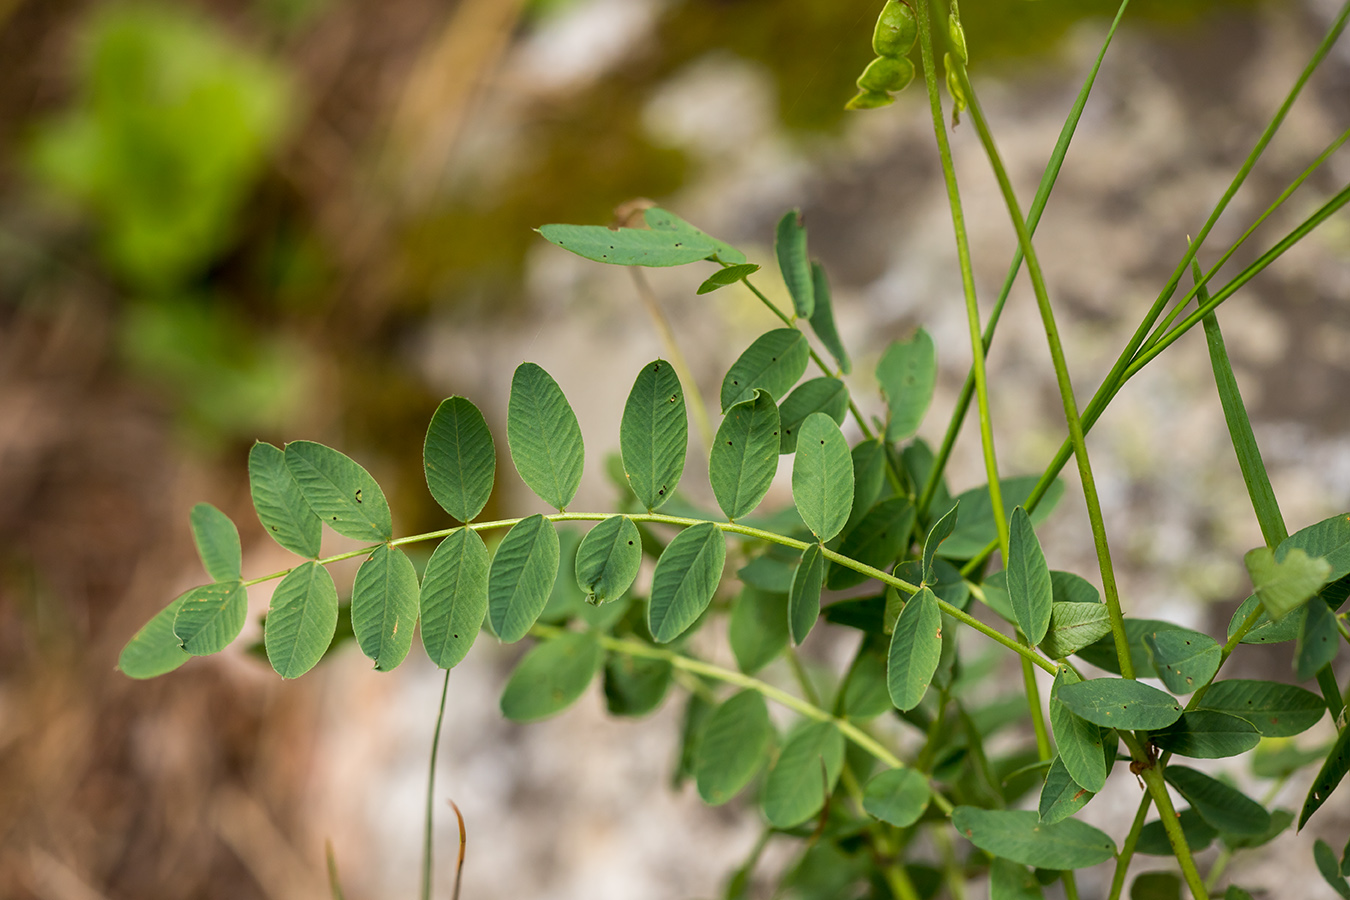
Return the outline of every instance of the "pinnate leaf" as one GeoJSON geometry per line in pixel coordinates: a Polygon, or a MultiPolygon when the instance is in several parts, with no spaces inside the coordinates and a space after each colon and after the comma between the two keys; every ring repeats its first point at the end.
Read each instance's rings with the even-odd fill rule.
{"type": "Polygon", "coordinates": [[[252,501],[260,521],[266,531],[284,548],[305,557],[317,557],[320,552],[322,522],[311,508],[287,465],[285,455],[281,449],[264,442],[256,442],[250,451],[248,466],[252,501]]]}
{"type": "Polygon", "coordinates": [[[476,406],[464,397],[454,396],[441,402],[432,417],[424,443],[424,470],[430,492],[439,505],[452,517],[462,522],[472,521],[487,504],[493,488],[496,460],[495,446],[486,421],[476,406]]]}
{"type": "Polygon", "coordinates": [[[487,614],[490,555],[482,539],[473,529],[460,528],[451,532],[440,544],[427,562],[420,591],[421,640],[428,656],[439,668],[451,669],[462,660],[476,639],[487,614]]]}
{"type": "Polygon", "coordinates": [[[777,469],[779,450],[779,416],[772,397],[764,390],[756,390],[752,398],[735,404],[728,411],[718,429],[710,455],[709,475],[714,494],[724,513],[733,521],[753,511],[768,491],[777,469]]]}
{"type": "Polygon", "coordinates": [[[335,634],[338,618],[338,595],[331,576],[325,568],[315,561],[309,561],[294,569],[278,584],[272,596],[265,624],[264,642],[269,662],[282,679],[296,678],[313,668],[327,651],[335,634]]]}
{"type": "Polygon", "coordinates": [[[508,407],[508,443],[513,461],[523,480],[538,496],[551,506],[563,511],[572,500],[580,483],[584,461],[584,446],[581,432],[575,413],[554,379],[537,364],[526,362],[517,368],[513,377],[508,407]]]}
{"type": "Polygon", "coordinates": [[[680,635],[694,623],[710,603],[719,583],[726,556],[725,540],[720,529],[712,523],[701,523],[685,529],[672,540],[659,559],[654,572],[648,611],[649,630],[657,643],[667,643],[680,635]]]}
{"type": "Polygon", "coordinates": [[[733,405],[751,398],[757,388],[769,393],[775,402],[786,394],[804,374],[809,360],[809,346],[805,336],[798,329],[780,328],[763,333],[740,355],[727,372],[721,385],[720,398],[722,412],[727,412],[733,405]]]}
{"type": "Polygon", "coordinates": [[[190,522],[195,544],[207,574],[216,582],[231,582],[241,580],[242,552],[238,531],[227,515],[209,503],[197,503],[190,512],[190,522]]]}
{"type": "Polygon", "coordinates": [[[310,507],[319,518],[336,532],[345,536],[364,540],[387,541],[393,538],[391,513],[384,493],[369,472],[347,456],[322,444],[309,441],[296,441],[285,445],[285,462],[310,507]]]}
{"type": "Polygon", "coordinates": [[[490,566],[488,580],[488,611],[493,630],[503,642],[512,643],[521,639],[535,623],[548,601],[558,574],[560,559],[560,543],[555,525],[542,515],[533,515],[522,520],[511,528],[497,549],[490,566]]]}
{"type": "Polygon", "coordinates": [[[842,531],[851,513],[854,489],[852,459],[847,442],[835,421],[823,413],[812,413],[802,424],[794,462],[792,481],[794,501],[803,521],[821,542],[829,541],[842,531]]]}

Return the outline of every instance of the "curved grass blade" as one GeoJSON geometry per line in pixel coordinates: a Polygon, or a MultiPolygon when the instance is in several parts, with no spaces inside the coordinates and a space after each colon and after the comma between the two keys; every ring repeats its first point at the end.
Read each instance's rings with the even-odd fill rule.
{"type": "Polygon", "coordinates": [[[854,476],[850,451],[847,442],[835,421],[823,413],[812,413],[802,424],[793,467],[792,480],[794,502],[803,521],[821,542],[829,541],[842,531],[852,511],[854,476]]]}
{"type": "Polygon", "coordinates": [[[1239,679],[1229,679],[1212,683],[1197,705],[1197,710],[1212,710],[1242,717],[1252,723],[1264,737],[1291,737],[1307,730],[1320,721],[1326,710],[1325,700],[1315,693],[1296,686],[1277,682],[1239,679]]]}
{"type": "Polygon", "coordinates": [[[897,827],[908,827],[914,824],[921,818],[931,799],[931,791],[926,778],[914,769],[886,769],[871,778],[865,786],[863,804],[865,811],[874,817],[897,827]]]}
{"type": "Polygon", "coordinates": [[[576,578],[581,589],[587,593],[589,601],[597,604],[616,599],[623,595],[636,579],[642,559],[641,537],[636,526],[631,519],[623,516],[612,516],[601,521],[589,531],[578,547],[575,564],[576,578]]]}
{"type": "Polygon", "coordinates": [[[825,566],[820,544],[812,544],[805,552],[794,574],[789,596],[788,611],[788,620],[793,641],[798,645],[804,641],[818,618],[825,566]]]}
{"type": "Polygon", "coordinates": [[[260,522],[271,537],[284,548],[301,556],[313,558],[320,554],[322,522],[311,508],[287,465],[283,450],[259,440],[250,450],[248,465],[251,497],[260,522]]]}
{"type": "Polygon", "coordinates": [[[247,593],[242,583],[237,581],[200,586],[184,593],[173,622],[173,631],[186,653],[196,656],[216,653],[228,646],[242,631],[247,615],[247,593]]]}
{"type": "Polygon", "coordinates": [[[1184,712],[1178,721],[1164,729],[1151,732],[1150,739],[1156,746],[1175,755],[1191,758],[1214,759],[1236,756],[1255,748],[1260,741],[1261,735],[1254,725],[1245,719],[1225,713],[1198,709],[1184,712]]]}
{"type": "Polygon", "coordinates": [[[1036,811],[990,810],[960,805],[952,813],[952,825],[976,846],[992,855],[1037,868],[1060,870],[1074,870],[1098,864],[1116,856],[1116,847],[1110,837],[1096,828],[1071,818],[1053,824],[1040,822],[1036,811]]]}
{"type": "Polygon", "coordinates": [[[483,415],[471,401],[459,396],[451,396],[440,403],[430,422],[424,444],[424,470],[430,492],[438,504],[453,518],[466,523],[478,516],[489,500],[495,477],[496,452],[491,434],[483,415]]]}
{"type": "Polygon", "coordinates": [[[793,453],[797,447],[799,430],[806,417],[817,412],[824,413],[838,425],[842,425],[848,411],[849,395],[846,385],[840,380],[829,377],[821,377],[806,381],[796,387],[784,400],[779,409],[782,427],[780,453],[793,453]]]}
{"type": "Polygon", "coordinates": [[[560,556],[560,541],[554,524],[542,515],[533,515],[522,520],[510,529],[498,547],[491,563],[488,580],[488,611],[493,630],[504,643],[512,643],[524,637],[547,605],[559,570],[560,556]]]}
{"type": "Polygon", "coordinates": [[[508,443],[513,462],[528,487],[549,505],[562,511],[571,502],[580,483],[584,460],[584,443],[575,413],[554,379],[537,364],[526,362],[517,367],[512,381],[508,409],[508,443]]]}
{"type": "Polygon", "coordinates": [[[936,386],[937,366],[935,346],[928,333],[921,328],[908,341],[892,341],[876,366],[875,374],[888,407],[886,441],[893,443],[910,437],[916,432],[928,409],[936,386]]]}
{"type": "Polygon", "coordinates": [[[603,651],[596,636],[590,632],[568,632],[561,637],[541,643],[526,654],[511,675],[501,697],[500,708],[505,718],[519,722],[537,721],[556,714],[572,704],[583,694],[599,669],[603,659],[603,651]]]}
{"type": "Polygon", "coordinates": [[[788,605],[789,596],[785,593],[768,592],[746,585],[733,602],[728,625],[728,640],[739,669],[746,674],[753,674],[775,659],[787,647],[789,638],[788,605]]]}
{"type": "Polygon", "coordinates": [[[930,589],[924,587],[907,602],[896,621],[890,645],[887,669],[888,689],[894,706],[903,711],[913,709],[921,701],[931,682],[939,664],[942,650],[942,627],[941,613],[936,598],[930,589]]]}
{"type": "Polygon", "coordinates": [[[639,374],[628,396],[620,426],[620,446],[625,476],[639,502],[650,511],[654,511],[667,501],[673,493],[683,472],[688,442],[688,423],[683,390],[674,367],[662,359],[646,365],[639,374]]]}
{"type": "Polygon", "coordinates": [[[1298,829],[1301,830],[1312,815],[1317,812],[1339,785],[1350,767],[1350,728],[1343,728],[1326,758],[1306,797],[1299,816],[1298,829]]]}
{"type": "Polygon", "coordinates": [[[241,579],[242,553],[238,531],[227,515],[209,503],[198,503],[191,509],[190,524],[196,546],[206,572],[215,582],[233,582],[241,579]]]}
{"type": "Polygon", "coordinates": [[[1019,506],[1012,512],[1006,582],[1009,599],[1019,626],[1033,646],[1044,640],[1049,627],[1053,601],[1052,583],[1049,569],[1027,512],[1019,506]]]}
{"type": "Polygon", "coordinates": [[[807,236],[805,227],[799,210],[790,210],[780,219],[776,228],[775,253],[785,284],[792,299],[796,316],[806,318],[813,316],[815,308],[813,275],[807,249],[807,236]]]}
{"type": "Polygon", "coordinates": [[[331,576],[325,568],[311,560],[292,570],[275,589],[270,602],[264,630],[264,643],[268,659],[275,671],[284,679],[296,678],[313,668],[324,655],[332,642],[338,621],[338,595],[331,576]]]}
{"type": "Polygon", "coordinates": [[[1155,670],[1168,689],[1177,695],[1189,694],[1209,682],[1217,672],[1222,658],[1222,649],[1216,641],[1203,633],[1187,629],[1178,628],[1144,634],[1144,643],[1149,652],[1155,670]]]}
{"type": "Polygon", "coordinates": [[[775,402],[786,394],[805,373],[809,359],[809,345],[801,331],[791,328],[781,328],[765,332],[750,345],[731,366],[723,380],[720,393],[721,408],[725,414],[733,405],[751,398],[757,388],[769,393],[775,402]]]}
{"type": "Polygon", "coordinates": [[[1106,728],[1152,730],[1168,727],[1180,717],[1183,708],[1171,695],[1137,681],[1121,678],[1097,678],[1074,684],[1064,683],[1059,688],[1058,697],[1075,715],[1106,728]]]}
{"type": "Polygon", "coordinates": [[[1050,694],[1049,715],[1052,730],[1059,753],[1059,759],[1072,780],[1087,790],[1097,794],[1103,789],[1108,775],[1102,727],[1075,714],[1060,696],[1063,689],[1079,682],[1079,677],[1070,669],[1062,666],[1057,674],[1050,694]]]}
{"type": "Polygon", "coordinates": [[[284,453],[286,464],[312,511],[336,532],[345,536],[364,540],[387,541],[393,538],[391,513],[383,491],[369,472],[349,457],[325,445],[309,441],[295,441],[286,445],[284,453]]]}
{"type": "Polygon", "coordinates": [[[654,640],[659,643],[668,643],[689,628],[708,606],[720,581],[726,554],[725,540],[720,529],[712,523],[701,523],[685,529],[671,541],[656,564],[648,609],[648,625],[654,640]]]}
{"type": "Polygon", "coordinates": [[[125,645],[119,656],[117,668],[128,677],[139,680],[153,678],[175,670],[192,657],[183,648],[173,629],[174,620],[189,592],[177,598],[148,621],[125,645]]]}
{"type": "Polygon", "coordinates": [[[727,413],[718,429],[710,455],[709,474],[711,485],[719,505],[730,521],[734,521],[753,511],[768,491],[777,469],[779,453],[779,416],[772,397],[765,390],[756,390],[752,399],[735,404],[727,413]]]}
{"type": "Polygon", "coordinates": [[[716,253],[714,242],[679,232],[665,230],[620,228],[616,230],[603,226],[548,224],[537,229],[546,240],[587,259],[608,264],[656,267],[678,266],[705,259],[716,253]]]}
{"type": "Polygon", "coordinates": [[[1193,809],[1212,827],[1222,833],[1243,836],[1261,835],[1270,825],[1270,816],[1264,807],[1233,787],[1191,768],[1177,765],[1168,765],[1164,771],[1164,777],[1190,804],[1193,809]]]}
{"type": "Polygon", "coordinates": [[[461,528],[453,531],[442,541],[428,561],[424,571],[419,600],[422,642],[429,658],[440,668],[450,669],[462,660],[476,639],[486,617],[488,605],[489,552],[477,532],[467,528],[461,528]]]}
{"type": "Polygon", "coordinates": [[[833,357],[838,365],[840,373],[846,375],[851,373],[851,361],[838,333],[833,313],[831,293],[824,268],[817,262],[812,262],[813,297],[815,308],[809,320],[813,331],[833,357]]]}
{"type": "Polygon", "coordinates": [[[359,567],[352,589],[351,610],[352,627],[362,652],[374,661],[377,671],[390,671],[402,662],[410,650],[419,611],[419,583],[413,564],[402,550],[383,543],[359,567]]]}
{"type": "Polygon", "coordinates": [[[699,795],[709,805],[719,805],[730,800],[746,786],[762,766],[777,737],[762,695],[752,690],[743,690],[719,705],[710,717],[698,745],[695,757],[694,772],[699,795]]]}
{"type": "Polygon", "coordinates": [[[828,791],[832,790],[843,768],[845,743],[842,735],[831,722],[805,721],[798,725],[788,737],[768,776],[763,792],[762,804],[769,823],[778,828],[790,828],[801,824],[817,814],[823,808],[828,791]]]}

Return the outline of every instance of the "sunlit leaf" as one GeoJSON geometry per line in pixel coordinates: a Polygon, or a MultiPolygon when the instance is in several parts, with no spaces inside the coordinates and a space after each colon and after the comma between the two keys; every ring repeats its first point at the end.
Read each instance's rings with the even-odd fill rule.
{"type": "Polygon", "coordinates": [[[1259,835],[1265,831],[1270,821],[1269,813],[1261,805],[1233,787],[1191,768],[1173,764],[1164,768],[1164,777],[1190,804],[1193,809],[1212,827],[1220,832],[1236,835],[1259,835]]]}
{"type": "Polygon", "coordinates": [[[117,667],[124,674],[133,679],[148,679],[174,671],[192,657],[182,648],[180,640],[174,633],[174,620],[190,591],[177,598],[147,622],[127,643],[119,656],[117,667]]]}
{"type": "Polygon", "coordinates": [[[599,669],[603,658],[603,651],[596,636],[590,632],[568,632],[560,637],[546,641],[533,648],[520,660],[504,688],[500,703],[502,714],[511,721],[527,722],[540,720],[558,713],[577,700],[586,689],[599,669]]]}
{"type": "Polygon", "coordinates": [[[725,375],[720,392],[721,409],[725,414],[733,405],[751,398],[757,388],[766,391],[775,402],[784,396],[804,374],[809,360],[809,346],[806,338],[800,331],[790,328],[781,328],[766,332],[756,339],[736,360],[725,375]]]}
{"type": "Polygon", "coordinates": [[[842,531],[850,515],[854,489],[854,475],[849,447],[837,424],[824,413],[813,413],[803,422],[794,462],[792,480],[794,501],[803,521],[821,542],[829,541],[842,531]]]}
{"type": "Polygon", "coordinates": [[[818,619],[825,566],[825,562],[820,544],[812,544],[805,552],[794,576],[789,596],[788,611],[788,620],[793,641],[798,644],[803,642],[818,619]]]}
{"type": "Polygon", "coordinates": [[[190,522],[195,544],[207,574],[216,582],[231,582],[241,580],[242,552],[238,531],[228,516],[209,503],[198,503],[191,509],[190,522]]]}
{"type": "Polygon", "coordinates": [[[270,536],[284,548],[305,557],[317,557],[320,552],[322,522],[306,501],[298,483],[288,467],[282,450],[268,443],[258,442],[250,450],[248,468],[252,501],[261,523],[270,536]]]}
{"type": "Polygon", "coordinates": [[[989,810],[959,805],[952,814],[952,823],[957,831],[981,849],[993,855],[1024,865],[1057,870],[1070,870],[1088,867],[1115,857],[1116,848],[1111,838],[1096,828],[1071,818],[1052,824],[1040,822],[1035,811],[989,810]]]}
{"type": "Polygon", "coordinates": [[[387,541],[393,538],[391,513],[384,493],[369,472],[347,456],[322,444],[309,441],[295,441],[285,445],[285,463],[313,512],[336,532],[345,536],[363,540],[387,541]]]}
{"type": "Polygon", "coordinates": [[[264,629],[265,648],[272,667],[283,678],[296,678],[313,668],[326,653],[335,635],[338,618],[338,596],[332,577],[322,565],[312,561],[303,564],[292,571],[276,586],[271,599],[264,629]]]}
{"type": "Polygon", "coordinates": [[[814,332],[838,364],[840,373],[846,375],[851,373],[851,362],[838,332],[834,317],[830,288],[824,268],[817,262],[812,262],[813,297],[815,308],[809,320],[814,332]]]}
{"type": "Polygon", "coordinates": [[[375,668],[380,671],[390,671],[403,661],[410,649],[419,612],[419,585],[416,571],[405,553],[401,549],[385,544],[376,548],[358,569],[352,590],[351,613],[353,630],[362,652],[375,662],[375,668]]]}
{"type": "Polygon", "coordinates": [[[781,434],[780,453],[793,453],[797,449],[799,431],[804,420],[809,416],[817,412],[825,414],[838,425],[842,425],[848,411],[849,395],[846,385],[837,378],[821,377],[806,381],[797,386],[783,401],[779,410],[782,427],[781,434]]]}
{"type": "Polygon", "coordinates": [[[942,648],[942,622],[937,600],[930,589],[923,588],[906,603],[896,622],[889,650],[887,671],[889,692],[893,703],[899,710],[909,710],[917,706],[930,684],[939,662],[942,648]]]}
{"type": "Polygon", "coordinates": [[[775,254],[785,283],[792,299],[795,313],[798,317],[807,318],[812,316],[815,308],[813,276],[807,248],[807,234],[799,210],[791,210],[779,220],[776,231],[775,254]]]}
{"type": "Polygon", "coordinates": [[[763,808],[769,823],[778,828],[790,828],[803,823],[818,813],[824,804],[827,792],[831,791],[843,768],[845,745],[843,736],[830,722],[808,721],[801,723],[790,733],[770,771],[762,795],[763,808]]]}
{"type": "Polygon", "coordinates": [[[498,547],[490,565],[488,580],[488,612],[493,630],[503,642],[512,643],[524,637],[546,606],[558,574],[560,559],[560,548],[557,530],[551,521],[541,515],[533,515],[522,520],[511,528],[498,547]]]}
{"type": "Polygon", "coordinates": [[[674,538],[660,557],[654,570],[649,606],[649,630],[657,643],[666,643],[677,637],[692,625],[708,606],[719,584],[726,555],[725,540],[720,529],[712,523],[701,523],[687,528],[674,538]]]}
{"type": "Polygon", "coordinates": [[[926,777],[915,769],[904,768],[883,770],[867,782],[864,792],[863,807],[871,815],[896,827],[907,827],[920,820],[931,799],[931,790],[926,777]]]}
{"type": "Polygon", "coordinates": [[[236,580],[197,587],[183,595],[173,622],[173,630],[186,652],[192,655],[207,655],[218,652],[230,644],[242,631],[247,615],[247,592],[242,583],[236,580]]]}
{"type": "Polygon", "coordinates": [[[634,383],[627,400],[620,426],[620,445],[625,476],[639,502],[650,511],[664,505],[674,492],[684,468],[688,441],[688,423],[683,389],[673,366],[661,359],[644,366],[634,383]]]}
{"type": "Polygon", "coordinates": [[[772,397],[764,390],[756,390],[752,398],[734,405],[728,410],[716,434],[710,456],[709,475],[712,488],[719,505],[730,520],[734,521],[753,511],[767,493],[777,470],[779,451],[779,416],[772,397]]]}
{"type": "Polygon", "coordinates": [[[709,719],[699,743],[695,759],[695,776],[699,794],[709,805],[719,805],[731,799],[742,790],[762,767],[776,739],[776,732],[770,720],[763,696],[752,690],[745,690],[733,696],[718,706],[709,719]]]}
{"type": "Polygon", "coordinates": [[[522,478],[532,491],[551,506],[563,510],[572,500],[580,483],[584,461],[584,444],[575,413],[554,379],[538,365],[526,362],[517,367],[512,382],[508,407],[508,443],[513,461],[522,478]]]}
{"type": "Polygon", "coordinates": [[[488,502],[494,484],[496,459],[495,445],[483,415],[472,402],[463,397],[453,396],[441,402],[432,417],[424,443],[424,470],[430,492],[438,504],[452,517],[462,522],[469,522],[479,514],[488,502]]]}
{"type": "Polygon", "coordinates": [[[888,408],[886,440],[893,443],[910,437],[916,432],[928,409],[936,386],[937,366],[935,347],[928,333],[921,328],[907,341],[891,341],[878,363],[875,374],[888,408]]]}
{"type": "Polygon", "coordinates": [[[428,656],[438,667],[448,669],[458,664],[474,643],[486,617],[488,605],[489,552],[477,532],[467,528],[460,528],[451,532],[434,551],[425,568],[420,593],[421,639],[428,656]]]}

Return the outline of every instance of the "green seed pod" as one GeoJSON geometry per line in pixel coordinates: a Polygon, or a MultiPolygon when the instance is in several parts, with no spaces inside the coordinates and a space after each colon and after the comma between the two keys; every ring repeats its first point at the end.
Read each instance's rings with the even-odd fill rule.
{"type": "Polygon", "coordinates": [[[884,91],[861,91],[846,104],[845,109],[852,110],[874,109],[886,106],[894,102],[894,98],[884,91]]]}
{"type": "Polygon", "coordinates": [[[963,64],[968,63],[969,59],[964,30],[957,13],[953,10],[948,17],[948,33],[951,44],[963,64]]]}
{"type": "Polygon", "coordinates": [[[959,114],[967,108],[968,104],[959,78],[957,74],[957,67],[959,63],[954,62],[951,53],[945,53],[943,62],[946,73],[946,79],[949,92],[953,101],[953,124],[959,123],[959,114]]]}
{"type": "Polygon", "coordinates": [[[887,0],[875,27],[872,44],[875,53],[880,57],[897,58],[905,56],[915,45],[918,33],[917,21],[913,9],[904,0],[887,0]]]}
{"type": "Polygon", "coordinates": [[[908,85],[915,75],[915,68],[912,62],[905,58],[897,58],[878,57],[871,62],[855,83],[862,92],[898,92],[908,85]]]}

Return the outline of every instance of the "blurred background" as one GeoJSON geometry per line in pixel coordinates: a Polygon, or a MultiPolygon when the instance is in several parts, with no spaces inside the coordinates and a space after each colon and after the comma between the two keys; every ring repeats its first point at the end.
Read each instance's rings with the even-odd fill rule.
{"type": "MultiPolygon", "coordinates": [[[[607,223],[626,200],[648,197],[769,264],[774,220],[800,206],[857,363],[851,387],[866,410],[881,410],[869,371],[886,343],[922,324],[936,337],[943,374],[925,436],[936,445],[970,360],[948,216],[922,90],[914,86],[886,111],[844,114],[880,3],[831,0],[0,0],[0,897],[54,900],[327,897],[323,842],[331,840],[348,898],[410,897],[417,887],[421,805],[440,677],[418,648],[398,672],[377,675],[352,647],[286,685],[246,648],[259,637],[255,623],[231,651],[142,684],[113,671],[120,646],[169,599],[202,579],[186,523],[191,504],[206,499],[232,515],[243,535],[246,578],[290,566],[251,513],[245,462],[252,441],[323,440],[360,460],[386,487],[402,535],[447,525],[422,482],[421,439],[438,400],[463,393],[484,409],[502,451],[509,372],[527,358],[548,368],[577,407],[589,453],[579,509],[606,509],[615,494],[603,471],[631,378],[662,347],[630,274],[568,256],[531,231],[545,222],[607,223]]],[[[1093,390],[1337,12],[1334,0],[1134,0],[1037,237],[1082,398],[1093,390]]],[[[760,831],[753,808],[703,809],[690,787],[669,787],[680,714],[677,698],[643,723],[608,719],[595,689],[560,718],[527,728],[502,721],[496,699],[519,649],[483,639],[452,677],[438,791],[438,896],[448,896],[455,842],[446,796],[464,809],[469,835],[464,898],[713,897],[760,831]]],[[[1259,543],[1197,332],[1128,386],[1091,440],[1128,609],[1220,633],[1249,588],[1240,553],[1259,543]]],[[[1222,322],[1290,530],[1350,508],[1350,219],[1341,213],[1225,307],[1222,322]]],[[[975,78],[1025,205],[1115,6],[1104,0],[967,0],[962,5],[975,78]]],[[[1018,288],[990,359],[1004,471],[1038,472],[1065,433],[1031,294],[1018,288]]],[[[1350,48],[1343,43],[1323,67],[1200,258],[1210,263],[1350,120],[1350,48]]],[[[773,320],[738,287],[695,298],[704,271],[653,271],[648,279],[707,395],[742,348],[773,320]]],[[[972,128],[953,136],[985,310],[1002,280],[1015,241],[972,128]]],[[[1313,837],[1350,831],[1350,798],[1340,795],[1305,834],[1233,869],[1246,885],[1300,897],[1313,837]]],[[[1041,536],[1053,566],[1097,578],[1081,500],[1073,488],[1041,536]]],[[[1350,156],[1339,152],[1233,261],[1244,265],[1350,178],[1350,156]]],[[[1119,835],[1138,798],[1124,778],[1084,815],[1119,835]]],[[[537,511],[503,456],[488,517],[537,511]]],[[[1235,656],[1233,673],[1290,679],[1285,647],[1235,656]]],[[[955,490],[983,481],[973,429],[952,463],[955,490]]],[[[837,666],[850,648],[825,637],[807,646],[812,665],[837,666]]],[[[771,846],[760,897],[789,858],[771,846]]],[[[1294,779],[1282,804],[1297,805],[1307,784],[1294,779]]],[[[266,610],[266,584],[252,590],[254,611],[266,610]]],[[[340,591],[355,570],[335,567],[340,591]]]]}

